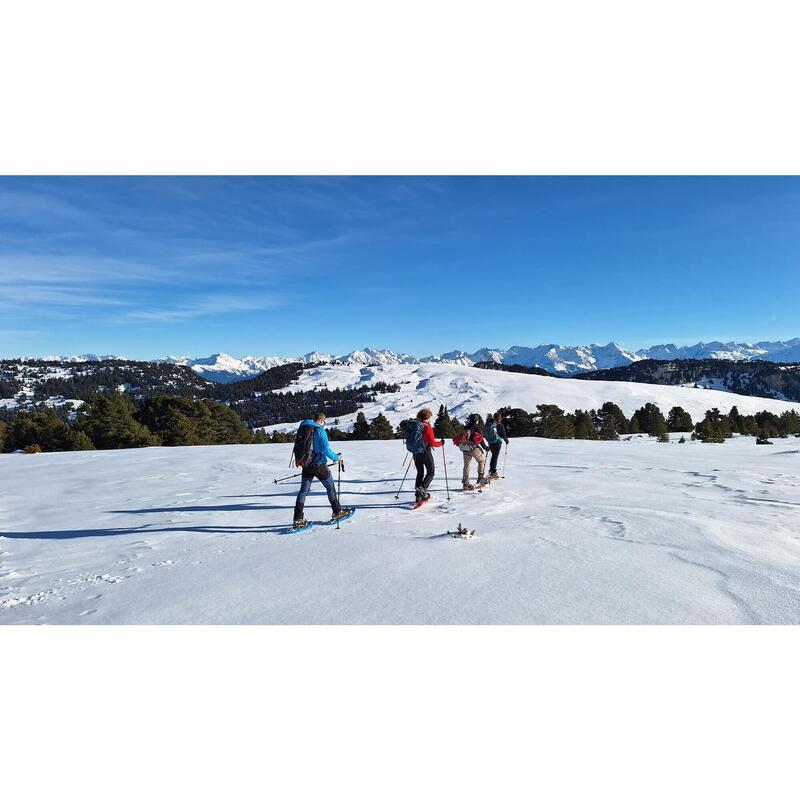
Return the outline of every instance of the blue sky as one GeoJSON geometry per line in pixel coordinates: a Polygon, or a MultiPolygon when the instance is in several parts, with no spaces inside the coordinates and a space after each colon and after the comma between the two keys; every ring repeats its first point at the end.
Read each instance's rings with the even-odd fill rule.
{"type": "Polygon", "coordinates": [[[682,344],[714,339],[749,341],[800,336],[800,178],[497,177],[173,177],[0,177],[0,354],[7,356],[95,352],[147,358],[171,354],[293,355],[316,349],[337,353],[372,345],[423,355],[457,348],[616,341],[635,347],[667,342],[682,344]]]}

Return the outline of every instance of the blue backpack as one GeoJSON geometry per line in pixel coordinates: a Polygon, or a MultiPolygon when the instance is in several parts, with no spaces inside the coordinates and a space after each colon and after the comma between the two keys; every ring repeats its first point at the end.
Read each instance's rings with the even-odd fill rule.
{"type": "Polygon", "coordinates": [[[404,435],[405,443],[407,450],[413,454],[420,454],[425,452],[426,447],[423,437],[423,423],[418,420],[409,420],[401,425],[404,435]]]}
{"type": "Polygon", "coordinates": [[[497,430],[497,423],[494,419],[490,419],[486,424],[484,430],[484,437],[487,443],[490,445],[498,444],[501,440],[501,439],[497,430]]]}

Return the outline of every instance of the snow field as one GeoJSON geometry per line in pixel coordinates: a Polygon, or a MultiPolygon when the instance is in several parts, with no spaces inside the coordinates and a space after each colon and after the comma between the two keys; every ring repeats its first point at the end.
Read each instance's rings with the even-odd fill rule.
{"type": "MultiPolygon", "coordinates": [[[[399,441],[340,443],[348,463],[342,482],[342,502],[359,510],[342,528],[320,527],[309,533],[286,535],[298,486],[296,479],[275,485],[272,479],[288,475],[289,445],[201,447],[0,456],[0,623],[326,623],[800,623],[800,441],[791,438],[763,448],[742,437],[720,445],[658,443],[645,436],[628,441],[599,442],[516,439],[510,445],[507,477],[479,494],[446,496],[440,451],[430,504],[412,513],[413,486],[409,479],[396,501],[405,450],[399,441]],[[457,539],[448,534],[460,523],[478,532],[474,539],[457,539]]],[[[331,508],[317,483],[305,507],[310,520],[328,520],[331,508]]],[[[446,449],[451,490],[458,484],[462,455],[449,444],[446,449]]]]}

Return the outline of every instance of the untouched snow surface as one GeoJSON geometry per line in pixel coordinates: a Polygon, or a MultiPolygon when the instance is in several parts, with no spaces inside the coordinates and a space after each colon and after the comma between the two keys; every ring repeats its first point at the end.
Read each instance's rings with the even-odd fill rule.
{"type": "MultiPolygon", "coordinates": [[[[349,388],[381,381],[400,385],[400,392],[378,395],[374,403],[365,404],[362,410],[369,420],[382,411],[395,426],[427,405],[436,413],[440,404],[446,404],[451,415],[463,420],[470,413],[487,414],[507,405],[533,412],[538,404],[555,404],[566,411],[599,409],[605,401],[616,402],[627,416],[648,402],[655,402],[666,416],[673,406],[682,406],[697,422],[714,406],[726,413],[735,405],[741,413],[750,414],[765,410],[778,414],[793,409],[800,413],[800,404],[764,398],[739,395],[725,391],[629,382],[593,381],[522,374],[454,365],[423,364],[364,367],[328,365],[304,371],[299,378],[283,391],[309,390],[318,387],[349,388]]],[[[357,415],[341,416],[338,427],[350,430],[357,415]]],[[[295,423],[271,426],[269,430],[287,430],[297,428],[295,423]]]]}
{"type": "MultiPolygon", "coordinates": [[[[399,441],[341,443],[348,461],[342,485],[343,503],[356,506],[358,514],[338,531],[328,526],[300,535],[282,535],[292,515],[297,481],[275,485],[271,479],[288,474],[289,445],[206,447],[0,456],[0,623],[800,623],[800,439],[779,440],[772,446],[756,446],[752,438],[738,438],[721,445],[658,443],[645,436],[628,441],[596,442],[515,439],[510,445],[507,477],[480,494],[456,494],[447,502],[439,450],[432,503],[411,513],[408,481],[400,501],[395,500],[405,450],[399,441]],[[478,531],[475,539],[449,537],[459,522],[478,531]]],[[[329,507],[317,485],[306,506],[309,519],[328,519],[329,507]]],[[[460,454],[449,444],[446,449],[451,488],[459,477],[460,454]]]]}

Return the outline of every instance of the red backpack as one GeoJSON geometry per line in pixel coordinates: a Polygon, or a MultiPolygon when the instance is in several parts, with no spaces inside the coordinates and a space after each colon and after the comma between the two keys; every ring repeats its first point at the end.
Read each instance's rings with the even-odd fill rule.
{"type": "Polygon", "coordinates": [[[475,447],[480,445],[483,440],[483,436],[477,429],[473,429],[470,434],[469,439],[465,431],[457,434],[453,439],[453,444],[463,451],[470,451],[475,447]]]}

